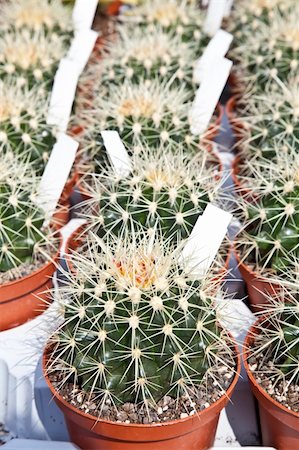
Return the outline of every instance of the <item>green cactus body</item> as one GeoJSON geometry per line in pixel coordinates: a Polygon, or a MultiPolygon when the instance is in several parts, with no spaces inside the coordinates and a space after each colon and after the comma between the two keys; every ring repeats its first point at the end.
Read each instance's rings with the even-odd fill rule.
{"type": "Polygon", "coordinates": [[[21,163],[11,154],[5,154],[1,159],[0,192],[0,272],[5,272],[16,267],[25,262],[31,262],[32,258],[37,246],[44,244],[47,241],[42,228],[45,218],[44,212],[34,203],[34,193],[36,192],[38,180],[32,171],[27,161],[21,163]]]}
{"type": "Polygon", "coordinates": [[[196,51],[208,43],[209,38],[202,32],[204,15],[195,1],[179,0],[155,0],[151,1],[146,1],[142,4],[120,15],[120,21],[124,23],[129,29],[137,26],[142,27],[146,27],[146,32],[151,33],[157,25],[168,32],[174,33],[180,37],[182,42],[197,42],[198,44],[196,51]]]}
{"type": "Polygon", "coordinates": [[[63,34],[70,34],[72,30],[71,12],[70,8],[63,6],[60,0],[7,0],[1,7],[1,16],[0,20],[1,32],[11,29],[20,30],[27,29],[36,32],[45,31],[50,33],[63,34]]]}
{"type": "Polygon", "coordinates": [[[167,83],[161,83],[157,80],[150,81],[140,80],[139,84],[135,84],[130,80],[126,80],[121,86],[111,85],[108,92],[106,87],[100,85],[96,92],[93,109],[80,112],[82,119],[91,126],[93,131],[90,140],[98,141],[101,130],[114,130],[118,131],[124,143],[131,147],[144,143],[151,147],[158,147],[162,144],[174,144],[184,143],[190,152],[197,150],[199,138],[191,134],[188,115],[192,104],[192,95],[183,87],[174,87],[167,83]]]}
{"type": "Polygon", "coordinates": [[[0,81],[0,146],[1,152],[12,152],[18,155],[22,155],[27,157],[29,161],[33,162],[37,173],[42,173],[56,139],[53,128],[46,124],[47,102],[45,103],[46,92],[43,86],[37,87],[30,90],[19,86],[16,81],[0,81]]]}
{"type": "Polygon", "coordinates": [[[15,31],[11,30],[0,35],[0,75],[2,79],[8,78],[17,80],[19,84],[30,88],[37,84],[42,82],[47,84],[49,90],[52,85],[55,72],[61,59],[67,53],[67,45],[66,38],[53,33],[47,34],[44,31],[34,32],[24,29],[20,31],[15,31]]]}
{"type": "Polygon", "coordinates": [[[189,235],[198,217],[206,207],[207,203],[216,199],[220,182],[215,179],[214,171],[209,154],[203,152],[192,158],[184,153],[184,148],[178,148],[176,153],[170,148],[164,147],[154,151],[146,148],[132,158],[133,169],[130,175],[126,177],[114,176],[111,169],[100,164],[97,175],[90,180],[88,176],[85,191],[89,192],[90,200],[85,203],[86,208],[83,215],[88,217],[95,230],[103,237],[112,232],[117,236],[121,236],[127,228],[140,228],[141,225],[149,234],[158,228],[166,238],[180,239],[185,238],[189,235]]]}
{"type": "MultiPolygon", "coordinates": [[[[193,43],[182,43],[180,37],[173,33],[166,33],[162,28],[157,26],[149,33],[145,33],[145,30],[141,28],[135,28],[129,34],[127,29],[120,26],[118,32],[118,38],[106,43],[103,53],[103,59],[99,61],[100,66],[98,69],[101,74],[101,82],[108,84],[112,84],[121,85],[126,79],[130,79],[134,83],[139,83],[140,80],[152,80],[159,79],[164,81],[168,81],[172,80],[174,85],[184,84],[194,91],[196,87],[192,84],[194,52],[193,43]]],[[[94,71],[94,67],[90,69],[94,71]]]]}
{"type": "Polygon", "coordinates": [[[205,290],[206,280],[195,280],[184,267],[177,262],[180,249],[174,250],[167,242],[157,238],[150,243],[147,234],[126,236],[122,239],[110,240],[107,247],[95,235],[89,234],[86,245],[87,253],[71,255],[75,273],[71,284],[61,290],[61,300],[65,307],[65,322],[54,338],[57,347],[53,352],[51,370],[59,366],[66,379],[71,379],[88,393],[95,394],[99,405],[104,404],[107,397],[116,406],[125,402],[142,403],[146,406],[153,405],[166,394],[176,397],[185,394],[190,395],[195,386],[200,384],[210,367],[219,364],[223,350],[232,355],[226,343],[224,333],[218,326],[211,295],[205,290]]]}

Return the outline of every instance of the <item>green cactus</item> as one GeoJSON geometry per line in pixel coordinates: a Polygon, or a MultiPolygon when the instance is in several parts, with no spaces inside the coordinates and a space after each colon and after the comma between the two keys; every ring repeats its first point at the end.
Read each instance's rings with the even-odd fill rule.
{"type": "Polygon", "coordinates": [[[194,53],[194,42],[182,43],[180,37],[173,32],[166,33],[160,26],[155,26],[150,33],[145,33],[144,29],[140,28],[135,28],[128,34],[128,30],[121,25],[118,29],[118,37],[108,40],[104,48],[101,52],[103,57],[98,64],[91,67],[91,71],[97,70],[101,75],[101,82],[108,84],[112,84],[121,85],[127,78],[138,84],[140,80],[153,80],[158,79],[167,81],[172,80],[174,84],[178,85],[184,83],[194,91],[196,87],[192,84],[194,53]]]}
{"type": "MultiPolygon", "coordinates": [[[[174,33],[180,37],[183,42],[193,42],[198,43],[198,50],[204,42],[206,45],[209,39],[202,31],[204,18],[204,15],[195,1],[181,0],[154,0],[150,1],[146,1],[142,4],[124,12],[119,16],[119,20],[125,24],[129,29],[137,26],[144,27],[149,35],[154,30],[157,25],[169,32],[174,33]]],[[[196,48],[195,43],[193,48],[196,48]]]]}
{"type": "Polygon", "coordinates": [[[63,5],[60,0],[8,0],[1,5],[1,14],[0,21],[1,31],[12,29],[21,30],[25,28],[36,32],[45,31],[60,34],[67,34],[72,32],[71,10],[63,5]]]}
{"type": "MultiPolygon", "coordinates": [[[[215,178],[215,172],[218,168],[213,163],[213,155],[203,151],[192,157],[184,152],[183,146],[177,148],[161,146],[159,149],[155,150],[144,147],[132,159],[132,172],[126,177],[114,175],[110,167],[101,159],[96,168],[98,174],[92,177],[87,174],[84,190],[88,192],[90,199],[86,201],[83,216],[88,218],[91,226],[103,237],[108,233],[113,233],[117,236],[122,236],[127,228],[136,228],[144,227],[149,233],[158,227],[165,237],[179,240],[188,237],[198,217],[203,211],[209,202],[216,201],[221,182],[215,178]]],[[[94,173],[91,167],[89,173],[94,173]]]]}
{"type": "Polygon", "coordinates": [[[268,306],[267,314],[261,319],[256,328],[252,345],[248,350],[250,355],[248,359],[249,367],[253,374],[261,380],[267,380],[267,384],[262,384],[263,387],[267,386],[267,392],[277,401],[285,405],[289,409],[299,413],[298,399],[297,395],[289,396],[289,392],[297,393],[299,384],[299,314],[298,285],[294,293],[286,291],[277,298],[272,298],[272,303],[268,306]]]}
{"type": "Polygon", "coordinates": [[[48,243],[49,229],[42,227],[45,220],[45,214],[35,202],[35,197],[37,190],[39,181],[27,160],[20,160],[9,152],[1,156],[0,169],[0,272],[5,272],[16,268],[23,263],[31,263],[35,254],[42,251],[42,248],[48,243]]]}
{"type": "Polygon", "coordinates": [[[37,173],[41,174],[43,171],[50,152],[55,142],[55,130],[50,126],[46,124],[47,102],[45,102],[46,94],[46,90],[42,85],[31,89],[24,87],[20,87],[15,80],[0,81],[0,147],[1,153],[12,152],[16,154],[25,154],[28,159],[33,162],[37,173]]]}
{"type": "Polygon", "coordinates": [[[73,273],[70,284],[60,288],[60,300],[65,309],[65,322],[53,338],[52,356],[48,367],[49,373],[58,369],[62,377],[60,387],[65,382],[72,382],[89,395],[95,394],[100,418],[107,399],[115,407],[126,402],[143,405],[147,409],[154,406],[166,394],[177,398],[184,394],[190,397],[198,385],[202,384],[209,375],[213,378],[220,366],[229,367],[230,372],[235,368],[234,353],[225,331],[220,328],[213,304],[216,282],[207,278],[195,279],[182,262],[178,262],[181,248],[174,249],[169,242],[157,236],[149,241],[147,234],[129,234],[120,239],[111,238],[106,245],[96,236],[89,232],[84,252],[72,254],[73,273]]]}
{"type": "Polygon", "coordinates": [[[262,275],[277,276],[283,279],[286,271],[286,267],[291,266],[299,256],[299,156],[295,149],[281,155],[279,146],[277,150],[276,165],[268,160],[263,160],[258,167],[257,162],[247,164],[252,167],[251,173],[255,175],[247,180],[251,182],[245,186],[251,188],[249,198],[238,199],[245,218],[245,230],[241,232],[238,240],[242,255],[246,262],[253,265],[262,275]]]}
{"type": "MultiPolygon", "coordinates": [[[[140,80],[138,85],[129,80],[125,80],[121,86],[109,85],[109,89],[99,82],[95,89],[95,97],[93,101],[93,108],[87,109],[78,104],[77,110],[81,120],[88,124],[92,131],[91,136],[86,135],[90,142],[99,140],[101,130],[114,130],[118,131],[124,143],[132,148],[141,142],[153,147],[169,144],[185,143],[186,149],[195,152],[198,146],[199,138],[191,134],[189,116],[193,98],[184,85],[177,87],[172,86],[171,82],[160,82],[156,80],[140,80]]],[[[205,134],[200,138],[205,139],[205,134]]]]}
{"type": "Polygon", "coordinates": [[[244,40],[233,50],[233,55],[244,72],[245,76],[250,75],[259,86],[261,90],[276,76],[284,81],[290,74],[295,75],[298,73],[299,57],[299,35],[298,31],[299,11],[299,3],[293,2],[289,8],[282,13],[279,9],[274,10],[275,14],[271,15],[270,23],[259,21],[255,31],[244,29],[244,40]]]}
{"type": "Polygon", "coordinates": [[[67,41],[66,37],[51,33],[48,34],[44,31],[32,32],[26,29],[19,30],[12,30],[4,32],[0,37],[0,75],[1,79],[8,78],[13,78],[17,80],[20,85],[25,85],[32,88],[36,83],[46,82],[49,90],[51,88],[55,72],[61,59],[67,53],[67,41]]]}

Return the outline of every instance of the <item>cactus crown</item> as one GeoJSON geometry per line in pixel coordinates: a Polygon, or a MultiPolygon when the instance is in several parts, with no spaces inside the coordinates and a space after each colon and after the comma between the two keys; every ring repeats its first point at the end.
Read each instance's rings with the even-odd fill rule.
{"type": "Polygon", "coordinates": [[[24,29],[20,31],[7,31],[0,36],[0,73],[2,77],[7,76],[21,79],[20,83],[27,84],[31,87],[37,82],[46,81],[52,81],[54,72],[59,62],[66,52],[66,43],[65,38],[53,33],[46,34],[44,31],[34,32],[24,29]]]}
{"type": "Polygon", "coordinates": [[[264,317],[259,322],[254,333],[254,339],[249,352],[249,367],[253,372],[258,381],[274,399],[285,405],[289,409],[299,413],[298,397],[299,373],[299,340],[298,336],[299,320],[298,283],[297,288],[295,293],[286,292],[280,294],[280,298],[274,298],[270,304],[264,317]]]}
{"type": "Polygon", "coordinates": [[[190,2],[187,0],[152,0],[154,1],[144,3],[120,15],[120,20],[128,25],[145,25],[149,27],[148,32],[155,26],[158,25],[167,31],[174,31],[184,41],[192,41],[194,38],[198,40],[204,36],[201,31],[204,17],[195,1],[190,2]]]}
{"type": "Polygon", "coordinates": [[[72,30],[71,16],[70,11],[68,8],[62,5],[60,0],[9,0],[2,5],[0,22],[2,30],[4,29],[13,28],[20,30],[26,28],[36,31],[46,30],[59,32],[67,32],[72,30]]]}
{"type": "Polygon", "coordinates": [[[110,168],[100,163],[98,171],[98,175],[94,176],[90,187],[88,187],[90,180],[88,176],[86,189],[91,199],[87,201],[85,214],[89,218],[93,227],[103,236],[108,232],[112,232],[117,236],[122,235],[128,227],[138,228],[142,226],[150,232],[159,227],[165,237],[179,239],[186,238],[190,233],[198,217],[203,211],[209,201],[215,200],[220,183],[215,180],[214,168],[211,164],[212,160],[207,152],[200,152],[193,158],[185,154],[183,146],[176,148],[176,152],[171,146],[162,146],[156,150],[143,147],[132,159],[132,173],[126,178],[114,175],[110,168]]]}
{"type": "Polygon", "coordinates": [[[102,80],[119,85],[127,78],[137,83],[140,79],[154,79],[158,77],[162,78],[166,80],[182,81],[191,83],[192,79],[192,64],[194,57],[194,43],[182,43],[180,37],[173,32],[166,33],[159,25],[152,30],[150,34],[145,33],[143,29],[134,28],[130,34],[120,26],[118,31],[119,37],[117,41],[113,40],[107,42],[104,51],[104,58],[101,62],[101,66],[102,80]]]}
{"type": "Polygon", "coordinates": [[[184,142],[197,147],[198,139],[191,135],[188,119],[188,112],[191,106],[190,95],[183,86],[175,87],[168,83],[157,80],[141,80],[137,85],[127,78],[121,86],[110,85],[108,96],[106,87],[100,86],[96,91],[94,110],[81,111],[84,120],[92,122],[92,127],[98,135],[102,129],[116,130],[120,133],[122,140],[130,146],[137,144],[142,140],[152,146],[158,146],[162,143],[184,142]]]}
{"type": "Polygon", "coordinates": [[[258,270],[283,277],[287,267],[292,265],[299,256],[298,212],[299,208],[299,158],[295,148],[289,153],[278,153],[275,166],[268,160],[262,160],[259,168],[256,162],[252,164],[251,170],[254,175],[249,186],[257,197],[240,200],[241,207],[245,213],[245,232],[241,232],[239,243],[245,260],[250,263],[256,260],[258,270]]]}
{"type": "Polygon", "coordinates": [[[13,154],[9,152],[1,156],[0,185],[0,272],[4,272],[16,269],[23,263],[31,263],[35,255],[44,252],[43,247],[49,243],[48,238],[51,232],[47,228],[43,228],[45,217],[44,213],[35,202],[35,196],[37,192],[39,181],[27,160],[21,159],[17,159],[13,154]]]}
{"type": "Polygon", "coordinates": [[[16,80],[0,81],[0,145],[1,151],[7,152],[7,151],[28,156],[29,160],[34,161],[37,172],[42,172],[50,150],[55,142],[54,130],[46,124],[47,102],[44,101],[45,97],[45,89],[42,85],[29,89],[25,87],[21,87],[16,80]]]}
{"type": "Polygon", "coordinates": [[[71,283],[60,289],[61,301],[65,309],[65,321],[53,339],[55,344],[48,370],[62,373],[61,383],[71,381],[97,400],[99,416],[104,416],[104,406],[107,399],[116,407],[126,402],[141,403],[146,410],[167,394],[177,398],[183,395],[192,396],[197,386],[204,382],[206,377],[212,377],[217,384],[217,371],[220,366],[234,368],[234,353],[227,343],[227,334],[218,326],[215,310],[212,306],[215,292],[215,281],[209,282],[207,278],[197,280],[178,262],[180,249],[175,249],[157,234],[150,242],[146,233],[129,233],[121,239],[110,238],[106,246],[97,236],[90,233],[87,238],[86,253],[72,253],[73,273],[71,283]]]}

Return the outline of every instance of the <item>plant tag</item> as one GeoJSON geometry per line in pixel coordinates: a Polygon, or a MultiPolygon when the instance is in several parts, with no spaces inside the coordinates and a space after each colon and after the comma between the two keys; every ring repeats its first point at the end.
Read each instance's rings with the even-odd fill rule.
{"type": "Polygon", "coordinates": [[[72,41],[71,46],[67,55],[67,59],[75,63],[78,68],[78,74],[80,75],[83,71],[91,54],[98,36],[98,33],[90,29],[86,30],[81,30],[76,33],[72,41]]]}
{"type": "Polygon", "coordinates": [[[224,17],[227,5],[227,0],[209,0],[206,18],[203,27],[203,31],[212,37],[216,33],[219,28],[221,28],[223,17],[224,17]]]}
{"type": "Polygon", "coordinates": [[[233,215],[211,204],[208,204],[203,213],[197,220],[182,252],[182,257],[186,267],[195,275],[200,276],[204,276],[207,272],[212,264],[222,242],[227,232],[228,227],[233,215]]]}
{"type": "Polygon", "coordinates": [[[223,30],[218,30],[214,37],[210,41],[200,58],[196,62],[193,74],[193,79],[196,83],[200,83],[205,77],[206,73],[214,63],[218,59],[225,56],[228,50],[233,39],[233,35],[223,30]]]}
{"type": "Polygon", "coordinates": [[[61,256],[65,255],[66,245],[68,240],[74,232],[82,226],[86,224],[87,220],[83,219],[76,218],[72,218],[66,225],[60,229],[60,233],[62,237],[62,243],[60,251],[61,256]]]}
{"type": "Polygon", "coordinates": [[[107,130],[101,132],[105,147],[115,172],[118,175],[124,177],[128,176],[132,170],[132,166],[130,158],[124,145],[120,137],[118,132],[113,130],[107,130]]]}
{"type": "Polygon", "coordinates": [[[73,10],[72,19],[73,17],[73,22],[75,30],[86,29],[90,29],[92,25],[98,3],[98,0],[76,0],[73,10]]]}
{"type": "Polygon", "coordinates": [[[55,75],[53,87],[51,95],[50,104],[48,113],[47,122],[50,125],[56,125],[61,132],[65,132],[68,126],[70,116],[77,86],[79,76],[77,67],[75,63],[65,58],[63,58],[55,75]]]}
{"type": "Polygon", "coordinates": [[[54,213],[74,162],[79,143],[70,137],[63,133],[60,133],[53,148],[41,180],[37,197],[37,202],[44,211],[48,220],[54,213]]]}
{"type": "Polygon", "coordinates": [[[206,131],[225,85],[232,67],[232,61],[225,58],[220,58],[205,72],[205,76],[196,94],[190,113],[190,127],[192,134],[199,135],[206,131]]]}
{"type": "Polygon", "coordinates": [[[226,17],[226,18],[230,16],[231,11],[233,4],[234,0],[227,0],[225,10],[224,17],[226,17]]]}

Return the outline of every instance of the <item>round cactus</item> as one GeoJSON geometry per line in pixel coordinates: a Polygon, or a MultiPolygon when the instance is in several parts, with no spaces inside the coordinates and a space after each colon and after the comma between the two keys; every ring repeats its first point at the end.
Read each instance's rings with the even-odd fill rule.
{"type": "Polygon", "coordinates": [[[263,21],[259,21],[255,31],[245,28],[243,41],[235,48],[233,53],[245,74],[249,73],[258,83],[261,89],[276,75],[283,80],[290,74],[296,75],[298,73],[299,47],[299,35],[298,31],[299,11],[299,4],[296,2],[292,2],[290,8],[283,12],[278,9],[274,10],[275,14],[272,15],[269,24],[263,21]]]}
{"type": "Polygon", "coordinates": [[[0,163],[0,268],[0,272],[5,272],[16,268],[23,263],[31,263],[35,254],[39,253],[48,241],[49,230],[42,227],[45,220],[45,215],[42,209],[36,204],[35,199],[39,180],[31,169],[31,165],[25,160],[18,160],[12,153],[7,153],[6,155],[2,155],[0,163]]]}
{"type": "Polygon", "coordinates": [[[202,29],[203,25],[204,15],[195,1],[181,0],[153,0],[149,2],[147,1],[142,4],[120,14],[119,20],[125,23],[127,27],[146,26],[146,31],[150,34],[153,29],[158,25],[166,31],[173,32],[180,37],[183,42],[191,42],[193,41],[198,43],[198,49],[203,41],[208,42],[208,37],[204,35],[202,29]]]}
{"type": "Polygon", "coordinates": [[[0,146],[1,152],[12,152],[16,154],[25,154],[28,159],[33,162],[38,173],[42,173],[50,152],[55,142],[55,132],[52,127],[46,124],[47,102],[45,102],[46,92],[42,85],[31,89],[24,87],[20,87],[15,80],[9,80],[5,81],[0,81],[0,146]]]}
{"type": "Polygon", "coordinates": [[[188,116],[192,103],[190,92],[183,85],[179,87],[172,86],[169,82],[161,82],[157,80],[140,80],[138,85],[129,80],[125,80],[122,85],[109,85],[109,90],[101,84],[97,89],[92,108],[85,110],[78,103],[78,112],[84,122],[88,124],[92,130],[90,141],[97,141],[101,130],[114,130],[118,131],[123,141],[129,146],[139,145],[140,141],[154,147],[169,143],[184,143],[191,152],[197,150],[199,138],[191,134],[188,116]]]}
{"type": "Polygon", "coordinates": [[[123,235],[127,228],[136,228],[144,227],[150,233],[159,228],[165,237],[179,240],[188,237],[199,215],[201,215],[208,202],[215,200],[221,183],[215,179],[215,167],[212,163],[212,155],[204,151],[199,153],[193,158],[184,152],[183,146],[176,148],[162,146],[156,150],[145,148],[140,149],[140,153],[134,155],[132,159],[132,172],[126,177],[114,175],[111,168],[99,161],[97,169],[98,174],[92,177],[88,176],[85,189],[89,194],[90,199],[86,201],[83,216],[87,216],[92,227],[103,237],[108,233],[113,233],[117,236],[123,235]]]}
{"type": "MultiPolygon", "coordinates": [[[[249,200],[239,200],[245,216],[245,231],[241,232],[238,240],[242,255],[247,263],[254,265],[257,270],[263,274],[274,275],[284,278],[286,267],[291,266],[299,255],[299,157],[295,149],[290,153],[277,155],[277,163],[273,164],[267,160],[262,161],[261,167],[252,170],[255,176],[248,187],[252,187],[249,200]]],[[[256,161],[251,167],[257,166],[256,161]]]]}
{"type": "Polygon", "coordinates": [[[76,388],[83,389],[90,396],[94,394],[98,407],[98,417],[104,416],[104,407],[107,400],[116,407],[127,402],[143,405],[145,409],[152,407],[166,394],[178,398],[183,395],[192,396],[197,386],[204,383],[209,375],[214,380],[220,366],[229,367],[230,373],[235,366],[234,353],[228,342],[227,335],[219,326],[213,303],[215,292],[215,281],[209,281],[208,276],[197,280],[185,266],[184,261],[179,262],[180,247],[175,249],[166,241],[159,237],[149,241],[147,234],[128,234],[122,239],[111,238],[106,245],[97,237],[90,233],[87,238],[86,253],[72,253],[73,273],[70,284],[60,289],[60,299],[65,309],[65,322],[53,338],[54,345],[48,371],[63,374],[60,386],[65,382],[73,382],[76,388]]]}
{"type": "Polygon", "coordinates": [[[19,30],[26,28],[30,30],[37,31],[45,30],[59,34],[70,33],[72,29],[71,13],[70,9],[62,5],[61,0],[7,0],[1,7],[1,13],[0,24],[2,31],[12,28],[19,30]]]}
{"type": "Polygon", "coordinates": [[[248,358],[249,368],[257,379],[259,383],[275,400],[281,403],[289,409],[299,413],[298,397],[299,375],[299,330],[299,316],[298,283],[297,289],[294,293],[286,292],[280,295],[280,299],[274,298],[268,308],[267,315],[264,316],[257,325],[252,337],[253,342],[248,350],[249,356],[248,358]]]}
{"type": "Polygon", "coordinates": [[[140,80],[153,80],[157,79],[164,80],[172,80],[177,85],[183,82],[193,88],[192,83],[194,52],[194,43],[182,43],[180,37],[173,32],[166,33],[160,26],[155,26],[150,33],[145,33],[144,29],[140,28],[134,28],[129,34],[127,29],[120,26],[118,30],[118,37],[106,42],[105,48],[101,51],[103,58],[99,62],[100,67],[96,65],[91,66],[90,71],[96,70],[101,73],[101,82],[112,84],[121,85],[127,78],[138,84],[140,80]]]}
{"type": "Polygon", "coordinates": [[[66,38],[53,33],[46,34],[45,31],[32,32],[23,28],[22,30],[13,30],[7,31],[0,36],[0,76],[3,80],[4,77],[16,78],[19,84],[31,87],[40,82],[47,82],[50,89],[53,80],[54,74],[61,59],[67,51],[66,38]]]}

